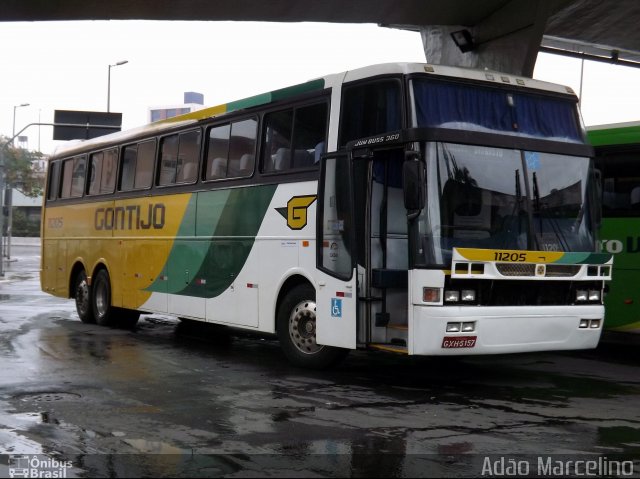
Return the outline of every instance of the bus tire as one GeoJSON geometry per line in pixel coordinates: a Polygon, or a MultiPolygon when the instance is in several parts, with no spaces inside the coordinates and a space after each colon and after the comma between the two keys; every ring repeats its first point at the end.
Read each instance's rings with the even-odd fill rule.
{"type": "Polygon", "coordinates": [[[347,355],[350,350],[316,344],[316,315],[315,290],[308,282],[296,286],[287,293],[279,305],[277,316],[277,331],[279,340],[284,353],[288,360],[295,365],[310,369],[323,369],[335,365],[347,355]]]}
{"type": "Polygon", "coordinates": [[[76,276],[74,284],[74,291],[73,291],[75,300],[77,313],[80,319],[84,323],[91,324],[95,323],[95,318],[93,312],[91,294],[92,294],[92,290],[88,283],[86,272],[82,269],[76,276]]]}
{"type": "Polygon", "coordinates": [[[92,304],[93,314],[95,318],[95,322],[99,325],[103,326],[107,326],[111,325],[113,317],[114,309],[111,305],[111,291],[110,278],[108,272],[104,269],[100,269],[94,277],[91,291],[92,289],[92,304]]]}

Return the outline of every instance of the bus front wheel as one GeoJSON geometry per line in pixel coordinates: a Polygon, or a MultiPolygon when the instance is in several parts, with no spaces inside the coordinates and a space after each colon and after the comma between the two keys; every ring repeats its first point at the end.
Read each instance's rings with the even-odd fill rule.
{"type": "Polygon", "coordinates": [[[92,297],[92,308],[96,323],[102,326],[107,326],[111,324],[113,309],[111,305],[111,288],[109,274],[105,269],[100,269],[93,279],[91,299],[92,297]]]}
{"type": "Polygon", "coordinates": [[[316,313],[315,290],[311,285],[304,283],[296,286],[287,293],[278,308],[277,325],[277,331],[281,346],[287,358],[295,365],[312,369],[323,369],[336,364],[348,354],[349,350],[316,344],[316,313]]]}
{"type": "Polygon", "coordinates": [[[75,282],[74,295],[78,316],[82,322],[90,324],[95,323],[95,318],[93,312],[91,298],[91,289],[88,283],[86,272],[83,269],[77,276],[75,282]]]}

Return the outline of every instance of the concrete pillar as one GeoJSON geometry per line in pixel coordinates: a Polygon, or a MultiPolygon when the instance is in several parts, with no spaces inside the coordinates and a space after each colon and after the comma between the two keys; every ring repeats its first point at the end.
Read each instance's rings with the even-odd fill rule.
{"type": "Polygon", "coordinates": [[[493,70],[528,77],[532,76],[539,48],[549,17],[572,1],[570,0],[512,0],[472,27],[443,25],[425,26],[420,29],[427,62],[431,63],[493,70]],[[468,30],[473,38],[474,47],[472,51],[462,53],[451,37],[451,33],[463,29],[468,30]]]}

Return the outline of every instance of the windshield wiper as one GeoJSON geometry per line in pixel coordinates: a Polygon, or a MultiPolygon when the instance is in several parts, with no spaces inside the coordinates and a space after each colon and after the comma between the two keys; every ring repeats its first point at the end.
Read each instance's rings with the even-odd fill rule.
{"type": "Polygon", "coordinates": [[[536,172],[533,172],[532,176],[534,203],[534,213],[538,214],[539,224],[539,232],[534,231],[534,236],[538,243],[543,242],[543,221],[546,220],[549,222],[552,231],[555,235],[564,251],[569,251],[568,243],[556,218],[546,213],[545,209],[541,207],[539,190],[536,172]]]}

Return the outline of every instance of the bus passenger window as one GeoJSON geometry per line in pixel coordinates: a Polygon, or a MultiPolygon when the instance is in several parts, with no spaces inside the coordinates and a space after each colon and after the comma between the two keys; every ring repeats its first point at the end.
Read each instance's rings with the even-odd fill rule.
{"type": "Polygon", "coordinates": [[[114,192],[117,166],[117,149],[113,148],[105,151],[102,166],[100,185],[100,194],[109,194],[114,192]]]}
{"type": "Polygon", "coordinates": [[[327,103],[322,103],[296,109],[295,117],[293,145],[294,143],[294,149],[292,165],[293,169],[313,167],[315,163],[316,153],[316,148],[320,149],[324,147],[324,143],[326,135],[327,111],[327,103]]]}
{"type": "Polygon", "coordinates": [[[195,130],[188,132],[169,136],[162,139],[160,149],[160,164],[159,185],[165,186],[180,183],[192,183],[196,181],[199,162],[200,146],[200,130],[195,130]]]}
{"type": "Polygon", "coordinates": [[[139,143],[137,153],[137,160],[135,166],[135,173],[134,188],[139,189],[143,189],[150,188],[152,185],[153,171],[156,145],[155,140],[139,143]]]}
{"type": "Polygon", "coordinates": [[[207,150],[205,180],[212,180],[226,178],[227,164],[229,145],[230,129],[230,125],[225,125],[214,127],[209,130],[209,136],[207,150]]]}
{"type": "Polygon", "coordinates": [[[282,171],[290,168],[291,148],[291,140],[293,125],[293,109],[271,113],[265,116],[264,145],[262,151],[262,172],[268,172],[282,171]]]}
{"type": "Polygon", "coordinates": [[[328,105],[325,102],[268,114],[265,118],[266,125],[263,138],[264,145],[262,151],[262,172],[278,172],[317,167],[316,160],[325,148],[328,109],[328,105]]]}
{"type": "Polygon", "coordinates": [[[63,161],[63,180],[60,192],[60,198],[68,198],[81,197],[83,193],[84,187],[86,163],[86,157],[82,156],[63,161]]]}
{"type": "Polygon", "coordinates": [[[197,180],[197,176],[199,164],[200,152],[200,130],[184,133],[179,135],[179,144],[177,162],[176,183],[193,183],[197,180]]]}
{"type": "Polygon", "coordinates": [[[246,177],[252,174],[255,161],[255,147],[257,135],[257,119],[249,119],[247,120],[239,121],[232,124],[229,148],[229,161],[227,177],[246,177]]]}
{"type": "Polygon", "coordinates": [[[258,121],[254,118],[238,121],[230,124],[213,127],[209,130],[206,159],[205,180],[246,177],[252,175],[255,161],[255,150],[258,121]]]}
{"type": "Polygon", "coordinates": [[[160,149],[160,162],[159,185],[169,185],[175,183],[178,151],[178,135],[171,135],[173,136],[166,137],[162,139],[160,149]]]}
{"type": "Polygon", "coordinates": [[[47,193],[47,200],[51,201],[56,199],[58,190],[57,185],[58,187],[59,177],[60,162],[52,162],[49,168],[49,175],[47,193]]]}
{"type": "Polygon", "coordinates": [[[131,191],[134,187],[134,173],[136,168],[137,154],[137,145],[129,145],[124,148],[124,151],[122,157],[122,165],[120,177],[121,177],[120,184],[120,191],[131,191]]]}
{"type": "Polygon", "coordinates": [[[99,152],[91,155],[90,157],[89,178],[89,184],[88,195],[95,195],[100,194],[100,187],[102,171],[104,154],[103,152],[99,152]]]}

